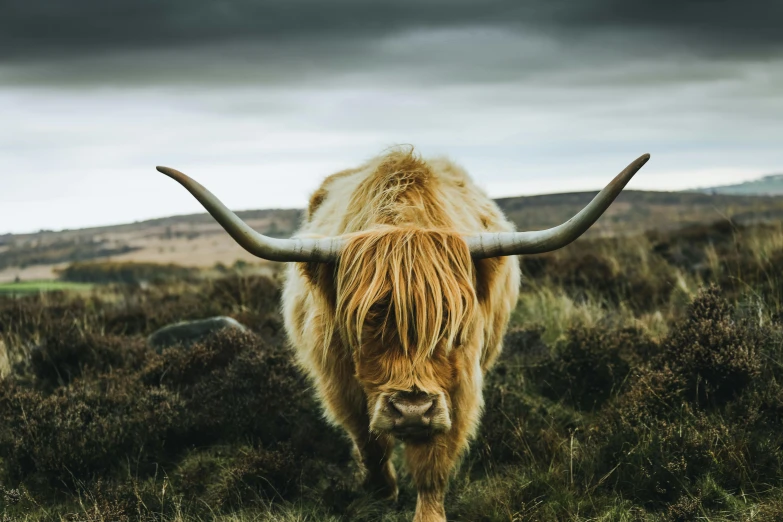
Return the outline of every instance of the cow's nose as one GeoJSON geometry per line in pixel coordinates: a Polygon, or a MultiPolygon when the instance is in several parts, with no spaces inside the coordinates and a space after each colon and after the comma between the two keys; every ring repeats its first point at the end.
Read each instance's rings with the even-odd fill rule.
{"type": "Polygon", "coordinates": [[[394,414],[394,428],[427,428],[430,424],[435,403],[434,400],[425,395],[418,397],[413,396],[407,397],[398,397],[392,400],[390,404],[394,414]]]}

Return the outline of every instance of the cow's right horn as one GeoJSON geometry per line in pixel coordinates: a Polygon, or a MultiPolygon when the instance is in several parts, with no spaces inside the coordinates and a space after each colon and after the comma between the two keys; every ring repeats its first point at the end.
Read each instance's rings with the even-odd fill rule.
{"type": "Polygon", "coordinates": [[[255,256],[268,260],[286,262],[329,262],[337,260],[345,242],[341,237],[325,238],[300,238],[282,239],[265,236],[255,231],[230,210],[215,196],[203,186],[186,175],[174,169],[158,166],[158,171],[174,179],[187,189],[205,208],[217,221],[242,247],[255,256]]]}
{"type": "Polygon", "coordinates": [[[464,236],[474,259],[514,255],[543,253],[561,248],[575,240],[585,232],[607,209],[634,175],[650,158],[650,154],[644,154],[631,163],[619,174],[585,207],[568,221],[556,227],[540,231],[511,232],[501,233],[486,233],[464,236]]]}

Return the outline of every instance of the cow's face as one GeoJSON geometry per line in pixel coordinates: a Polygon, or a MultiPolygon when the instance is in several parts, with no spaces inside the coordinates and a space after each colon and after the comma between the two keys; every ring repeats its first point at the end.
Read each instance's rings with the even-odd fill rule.
{"type": "Polygon", "coordinates": [[[463,384],[466,351],[463,346],[447,346],[447,341],[441,341],[432,354],[425,356],[406,352],[395,331],[390,335],[371,318],[365,325],[364,343],[354,353],[356,377],[365,392],[371,431],[378,433],[388,433],[402,439],[425,440],[438,433],[449,431],[452,423],[452,394],[458,386],[463,384]]]}
{"type": "Polygon", "coordinates": [[[371,430],[409,440],[423,440],[452,428],[452,398],[456,389],[467,384],[465,380],[477,373],[479,318],[474,282],[474,269],[467,247],[459,237],[439,232],[395,231],[358,240],[343,252],[337,276],[337,294],[336,321],[343,340],[351,347],[357,379],[365,391],[371,430]]]}

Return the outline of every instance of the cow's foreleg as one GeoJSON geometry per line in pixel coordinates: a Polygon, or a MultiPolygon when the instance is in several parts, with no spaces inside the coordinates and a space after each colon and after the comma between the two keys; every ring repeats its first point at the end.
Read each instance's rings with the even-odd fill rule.
{"type": "Polygon", "coordinates": [[[446,522],[444,501],[449,479],[455,470],[477,428],[483,401],[481,391],[478,385],[480,381],[476,374],[464,376],[463,385],[452,391],[452,428],[447,432],[438,434],[426,442],[412,442],[406,443],[405,451],[406,463],[417,488],[418,494],[414,522],[446,522]]]}
{"type": "Polygon", "coordinates": [[[365,396],[360,386],[354,379],[352,369],[348,368],[332,368],[328,371],[324,371],[316,384],[328,417],[334,423],[346,430],[354,444],[354,455],[364,472],[364,487],[384,498],[397,500],[398,491],[396,473],[390,458],[394,448],[395,441],[391,436],[374,434],[369,431],[370,420],[367,409],[365,396]]]}
{"type": "Polygon", "coordinates": [[[364,487],[383,498],[396,501],[398,494],[397,480],[394,466],[390,460],[394,445],[394,439],[388,436],[376,436],[367,430],[365,434],[351,435],[354,442],[354,454],[358,461],[365,471],[364,487]]]}
{"type": "Polygon", "coordinates": [[[417,489],[418,493],[414,522],[442,522],[446,521],[444,506],[444,500],[449,478],[463,449],[451,432],[437,436],[426,443],[406,443],[405,453],[407,465],[417,489]]]}

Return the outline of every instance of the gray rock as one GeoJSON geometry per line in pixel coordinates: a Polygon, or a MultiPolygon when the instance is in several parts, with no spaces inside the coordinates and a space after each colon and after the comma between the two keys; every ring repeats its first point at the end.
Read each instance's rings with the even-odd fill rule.
{"type": "Polygon", "coordinates": [[[165,349],[175,345],[189,346],[208,337],[216,332],[228,329],[244,333],[249,332],[249,329],[231,317],[223,316],[218,316],[200,320],[186,321],[169,325],[162,328],[151,334],[147,339],[148,344],[159,353],[165,349]]]}

